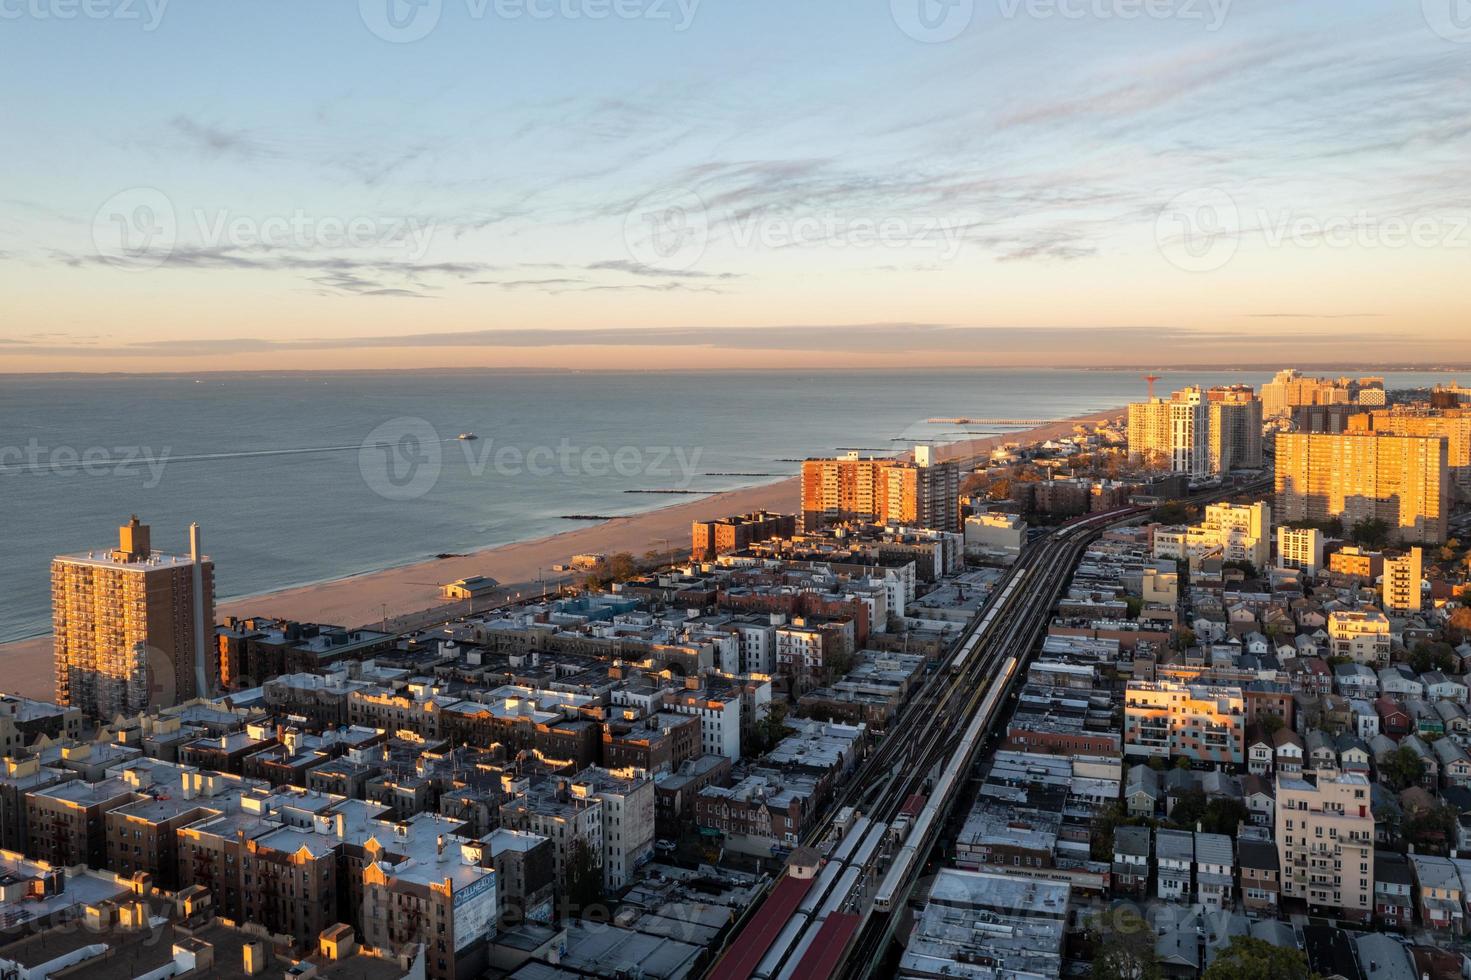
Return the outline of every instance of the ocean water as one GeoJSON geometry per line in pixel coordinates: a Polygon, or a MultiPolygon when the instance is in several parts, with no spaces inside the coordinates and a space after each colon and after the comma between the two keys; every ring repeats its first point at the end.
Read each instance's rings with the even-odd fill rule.
{"type": "MultiPolygon", "coordinates": [[[[112,547],[118,525],[135,513],[152,526],[154,547],[184,553],[189,523],[200,522],[221,598],[252,594],[585,527],[565,515],[624,515],[692,499],[626,490],[723,491],[796,473],[796,459],[846,448],[881,449],[1009,431],[1001,426],[930,424],[928,418],[1055,419],[1122,405],[1145,392],[1139,375],[1131,372],[958,370],[954,371],[657,373],[495,372],[323,373],[73,377],[0,376],[0,643],[49,630],[49,562],[54,554],[112,547]]],[[[1191,383],[1264,382],[1266,375],[1178,372],[1161,381],[1161,391],[1191,383]]],[[[1435,375],[1398,375],[1388,379],[1392,388],[1432,384],[1435,375]]]]}

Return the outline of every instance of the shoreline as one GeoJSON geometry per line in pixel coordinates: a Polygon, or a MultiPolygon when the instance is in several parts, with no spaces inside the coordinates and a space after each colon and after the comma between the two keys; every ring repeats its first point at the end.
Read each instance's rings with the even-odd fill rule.
{"type": "MultiPolygon", "coordinates": [[[[383,619],[410,616],[447,603],[438,593],[443,584],[478,575],[496,579],[507,598],[544,582],[565,580],[566,573],[552,573],[550,566],[567,562],[573,554],[630,552],[637,557],[651,551],[686,551],[692,522],[763,510],[792,514],[799,508],[800,476],[794,476],[670,504],[593,525],[574,527],[554,534],[485,548],[454,558],[419,560],[327,580],[234,598],[216,604],[215,618],[257,616],[358,627],[379,625],[383,619]]],[[[30,697],[48,699],[54,696],[50,634],[0,644],[7,680],[0,687],[30,697]]],[[[1074,426],[1117,418],[1125,409],[1113,408],[1015,432],[937,445],[935,454],[943,460],[973,457],[1007,442],[1037,442],[1072,433],[1074,426]]]]}

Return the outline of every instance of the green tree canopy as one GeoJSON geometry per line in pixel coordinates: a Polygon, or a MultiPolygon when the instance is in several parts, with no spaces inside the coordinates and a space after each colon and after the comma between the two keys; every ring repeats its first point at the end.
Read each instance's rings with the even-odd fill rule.
{"type": "Polygon", "coordinates": [[[1394,790],[1400,791],[1411,786],[1419,785],[1424,775],[1425,764],[1414,750],[1406,746],[1389,753],[1379,767],[1380,778],[1394,790]]]}
{"type": "Polygon", "coordinates": [[[1313,976],[1305,954],[1301,950],[1283,948],[1253,937],[1238,935],[1204,972],[1202,980],[1310,980],[1313,976]]]}
{"type": "Polygon", "coordinates": [[[1365,548],[1379,548],[1388,543],[1390,530],[1388,523],[1380,519],[1374,518],[1366,518],[1357,522],[1353,525],[1350,534],[1355,543],[1365,548]]]}
{"type": "Polygon", "coordinates": [[[1454,670],[1456,659],[1454,650],[1448,643],[1420,641],[1415,647],[1408,659],[1412,669],[1418,673],[1434,670],[1449,672],[1454,670]]]}

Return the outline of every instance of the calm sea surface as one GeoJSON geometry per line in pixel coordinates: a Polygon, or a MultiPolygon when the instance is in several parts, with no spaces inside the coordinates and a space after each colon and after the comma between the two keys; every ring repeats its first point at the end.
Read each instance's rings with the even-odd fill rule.
{"type": "MultiPolygon", "coordinates": [[[[967,370],[890,373],[373,373],[55,378],[0,377],[0,642],[43,633],[49,628],[49,561],[54,554],[112,546],[118,525],[134,512],[153,526],[154,547],[183,553],[190,521],[201,523],[221,598],[251,594],[555,533],[580,526],[563,515],[623,515],[692,499],[688,496],[624,493],[629,490],[725,491],[797,472],[795,459],[845,448],[881,449],[1009,431],[996,425],[928,424],[930,417],[1053,419],[1124,404],[1144,393],[1137,373],[967,370]],[[479,434],[474,442],[457,440],[462,431],[479,434]]],[[[1264,382],[1267,375],[1179,372],[1161,381],[1161,391],[1191,383],[1264,382]]],[[[1394,375],[1390,387],[1428,386],[1444,376],[1394,375]]]]}

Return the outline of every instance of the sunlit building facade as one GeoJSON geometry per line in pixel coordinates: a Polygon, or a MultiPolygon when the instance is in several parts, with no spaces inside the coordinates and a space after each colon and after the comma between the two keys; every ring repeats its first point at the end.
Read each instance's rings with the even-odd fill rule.
{"type": "Polygon", "coordinates": [[[133,714],[211,693],[217,684],[208,650],[213,640],[214,602],[213,563],[201,554],[198,526],[191,527],[191,556],[166,555],[152,550],[149,527],[135,517],[121,528],[117,549],[59,556],[52,563],[53,626],[57,700],[109,722],[119,714],[133,714]]]}
{"type": "Polygon", "coordinates": [[[1386,522],[1392,539],[1405,544],[1439,544],[1446,539],[1449,508],[1449,477],[1446,441],[1439,437],[1396,436],[1361,433],[1328,434],[1292,433],[1276,437],[1276,518],[1281,522],[1324,522],[1338,517],[1348,527],[1366,519],[1386,522]]]}

